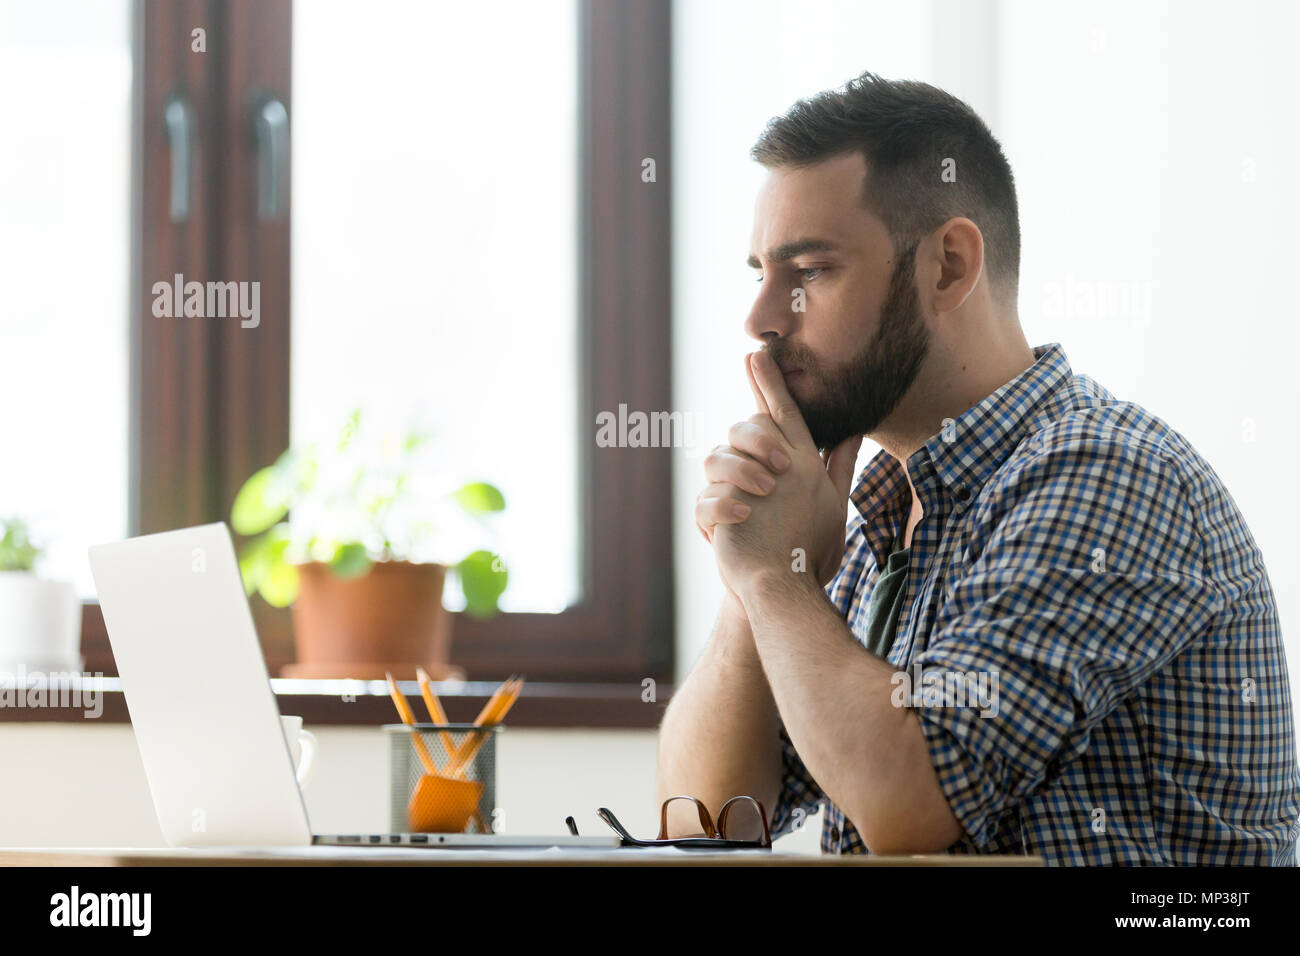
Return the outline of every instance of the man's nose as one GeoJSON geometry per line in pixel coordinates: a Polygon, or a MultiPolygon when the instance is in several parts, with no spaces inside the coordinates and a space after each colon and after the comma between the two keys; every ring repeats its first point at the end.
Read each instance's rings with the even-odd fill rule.
{"type": "Polygon", "coordinates": [[[785,338],[791,335],[797,327],[798,315],[792,308],[793,296],[787,291],[780,289],[776,283],[764,282],[761,290],[744,325],[745,333],[760,341],[765,341],[771,337],[785,338]]]}

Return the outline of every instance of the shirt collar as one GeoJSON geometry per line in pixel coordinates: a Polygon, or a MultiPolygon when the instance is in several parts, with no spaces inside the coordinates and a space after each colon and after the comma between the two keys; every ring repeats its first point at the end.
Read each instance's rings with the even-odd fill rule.
{"type": "MultiPolygon", "coordinates": [[[[1073,378],[1073,371],[1059,342],[1034,348],[1035,363],[954,420],[946,420],[942,429],[908,459],[908,469],[926,510],[927,491],[942,489],[962,506],[977,497],[983,485],[1024,438],[1032,425],[1031,413],[1073,378]]],[[[898,460],[883,449],[867,464],[850,496],[865,523],[866,538],[879,566],[884,569],[894,537],[901,535],[910,506],[906,474],[898,460]]]]}

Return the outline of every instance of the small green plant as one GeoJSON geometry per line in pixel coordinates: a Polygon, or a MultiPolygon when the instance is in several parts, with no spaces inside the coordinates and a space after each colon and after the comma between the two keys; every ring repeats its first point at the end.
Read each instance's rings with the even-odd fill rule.
{"type": "Polygon", "coordinates": [[[487,617],[495,614],[509,575],[499,556],[478,545],[487,529],[483,516],[505,509],[503,494],[485,481],[449,485],[429,458],[429,433],[413,428],[401,434],[363,429],[359,408],[352,413],[335,442],[288,449],[275,463],[254,473],[238,492],[232,508],[232,527],[241,535],[256,536],[241,549],[240,568],[247,593],[258,592],[271,606],[286,607],[298,597],[298,565],[313,561],[327,564],[340,577],[363,576],[377,560],[448,564],[458,577],[470,616],[487,617]]]}
{"type": "Polygon", "coordinates": [[[43,555],[43,549],[32,541],[26,524],[22,519],[15,516],[0,521],[0,529],[4,529],[0,540],[0,572],[7,571],[31,572],[43,555]]]}

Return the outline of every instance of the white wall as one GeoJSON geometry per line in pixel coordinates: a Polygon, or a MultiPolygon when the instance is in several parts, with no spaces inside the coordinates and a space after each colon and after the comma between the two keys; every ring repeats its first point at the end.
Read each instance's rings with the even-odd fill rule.
{"type": "Polygon", "coordinates": [[[1288,3],[1038,3],[1013,0],[1002,5],[999,44],[1001,134],[1018,177],[1023,238],[1020,314],[1031,342],[1061,341],[1076,370],[1088,372],[1120,397],[1137,401],[1184,434],[1220,475],[1248,522],[1264,556],[1276,594],[1290,661],[1293,708],[1300,707],[1300,561],[1295,548],[1300,518],[1288,499],[1296,469],[1300,411],[1295,385],[1299,310],[1289,284],[1296,271],[1293,228],[1300,215],[1300,194],[1291,165],[1300,151],[1300,126],[1295,121],[1294,38],[1300,30],[1300,8],[1288,3]],[[1108,293],[1115,309],[1099,308],[1108,293]]]}

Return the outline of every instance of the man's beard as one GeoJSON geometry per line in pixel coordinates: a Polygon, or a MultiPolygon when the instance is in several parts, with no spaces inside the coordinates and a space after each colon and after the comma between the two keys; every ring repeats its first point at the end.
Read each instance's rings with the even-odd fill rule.
{"type": "Polygon", "coordinates": [[[893,410],[914,382],[928,348],[928,331],[923,320],[913,274],[915,245],[899,257],[893,272],[877,330],[870,341],[848,363],[829,375],[820,368],[811,354],[783,339],[773,339],[766,348],[778,365],[796,367],[820,383],[819,395],[796,402],[818,449],[832,448],[848,437],[873,432],[893,410]]]}

